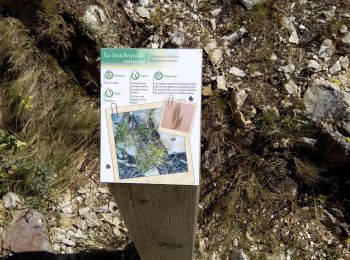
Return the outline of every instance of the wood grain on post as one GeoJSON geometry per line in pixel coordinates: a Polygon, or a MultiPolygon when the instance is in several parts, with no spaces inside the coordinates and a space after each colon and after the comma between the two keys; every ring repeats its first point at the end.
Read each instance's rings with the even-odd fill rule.
{"type": "Polygon", "coordinates": [[[130,236],[133,241],[142,260],[189,260],[193,258],[196,225],[197,221],[199,190],[199,186],[189,185],[168,185],[146,184],[110,184],[109,187],[116,201],[122,216],[128,228],[130,236]]]}

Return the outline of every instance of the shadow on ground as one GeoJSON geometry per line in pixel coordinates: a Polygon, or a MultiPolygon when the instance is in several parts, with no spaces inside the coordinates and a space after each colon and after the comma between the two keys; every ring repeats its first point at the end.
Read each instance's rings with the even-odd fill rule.
{"type": "Polygon", "coordinates": [[[141,260],[136,250],[126,250],[122,251],[100,251],[84,252],[73,254],[56,254],[45,252],[28,252],[18,253],[11,256],[0,258],[0,260],[94,260],[98,259],[109,260],[141,260]]]}

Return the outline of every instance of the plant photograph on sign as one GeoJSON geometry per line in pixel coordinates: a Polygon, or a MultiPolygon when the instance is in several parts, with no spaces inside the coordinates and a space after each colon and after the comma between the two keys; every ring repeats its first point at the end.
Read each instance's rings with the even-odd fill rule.
{"type": "Polygon", "coordinates": [[[146,109],[126,112],[110,113],[110,117],[112,128],[114,147],[112,151],[116,157],[116,167],[118,170],[118,176],[120,180],[124,180],[128,179],[166,175],[188,173],[191,167],[188,162],[189,157],[186,150],[186,141],[184,137],[160,132],[159,127],[161,112],[161,108],[146,109]]]}
{"type": "Polygon", "coordinates": [[[195,113],[195,109],[196,105],[188,102],[170,99],[166,99],[164,102],[160,126],[160,131],[172,134],[175,134],[186,137],[190,137],[191,133],[192,126],[195,113]]]}

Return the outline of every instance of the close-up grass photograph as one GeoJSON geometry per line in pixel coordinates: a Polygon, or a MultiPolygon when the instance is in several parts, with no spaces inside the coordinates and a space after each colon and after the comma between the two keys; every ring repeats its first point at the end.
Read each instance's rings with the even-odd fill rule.
{"type": "MultiPolygon", "coordinates": [[[[0,0],[0,260],[18,259],[59,260],[63,259],[238,260],[350,260],[350,2],[346,0],[186,0],[179,1],[162,0],[0,0]],[[189,95],[174,99],[195,103],[201,127],[195,134],[200,140],[193,151],[188,151],[188,137],[160,131],[162,107],[106,114],[101,102],[112,100],[120,90],[112,85],[119,80],[117,68],[109,69],[110,73],[101,76],[101,48],[174,49],[203,49],[201,97],[190,102],[189,95]],[[101,116],[110,122],[109,137],[115,148],[107,157],[115,158],[116,166],[109,162],[101,166],[101,116]],[[192,168],[199,170],[199,185],[175,183],[153,184],[151,179],[192,173],[192,168]],[[108,184],[100,181],[101,170],[116,175],[116,168],[120,182],[108,184]],[[107,98],[101,84],[111,83],[107,98]],[[188,155],[196,155],[200,163],[192,164],[188,155]],[[150,183],[131,183],[146,178],[150,183]]],[[[177,108],[167,128],[177,130],[188,116],[177,108]]],[[[139,66],[140,77],[132,82],[144,80],[142,70],[139,66]]],[[[167,95],[152,102],[164,101],[167,95]]],[[[152,68],[154,72],[163,68],[152,68]]],[[[192,138],[194,129],[190,127],[192,138]]]]}
{"type": "Polygon", "coordinates": [[[184,137],[171,135],[158,131],[160,119],[160,112],[161,108],[150,109],[131,112],[117,113],[111,115],[112,117],[113,130],[119,174],[120,179],[136,178],[188,172],[188,168],[185,143],[184,137]]]}

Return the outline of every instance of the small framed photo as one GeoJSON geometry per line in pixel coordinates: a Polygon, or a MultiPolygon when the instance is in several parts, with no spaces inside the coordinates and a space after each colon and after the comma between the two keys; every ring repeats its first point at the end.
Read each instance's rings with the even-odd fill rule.
{"type": "Polygon", "coordinates": [[[196,110],[196,104],[180,100],[175,100],[171,98],[166,98],[164,101],[160,124],[159,129],[162,132],[182,136],[188,138],[191,136],[191,133],[194,119],[196,110]]]}
{"type": "Polygon", "coordinates": [[[106,113],[108,132],[114,176],[114,181],[118,183],[137,183],[160,184],[187,184],[189,185],[194,183],[194,177],[191,152],[189,139],[182,136],[160,132],[159,127],[161,117],[163,102],[157,102],[140,105],[136,105],[106,109],[106,113]]]}

